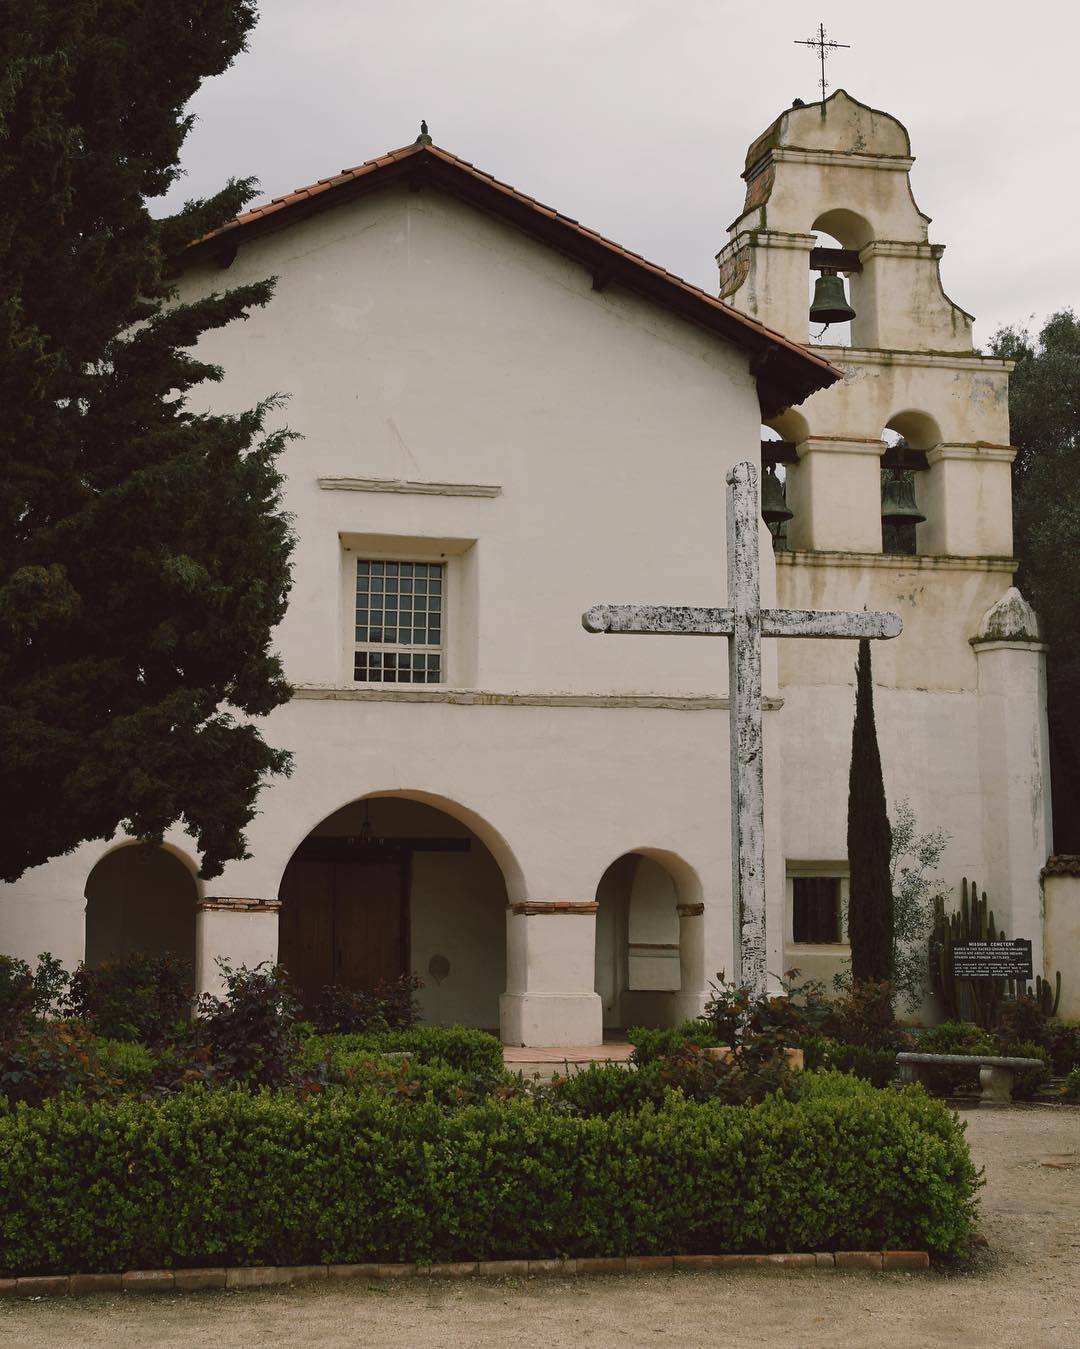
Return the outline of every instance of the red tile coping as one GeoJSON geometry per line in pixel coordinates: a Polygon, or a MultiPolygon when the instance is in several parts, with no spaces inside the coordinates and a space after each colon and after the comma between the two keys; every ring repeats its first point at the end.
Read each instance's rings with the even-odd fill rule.
{"type": "Polygon", "coordinates": [[[382,1263],[126,1271],[122,1274],[81,1274],[0,1278],[0,1297],[77,1295],[99,1292],[168,1292],[277,1286],[313,1280],[482,1277],[561,1275],[565,1276],[656,1272],[759,1269],[912,1270],[929,1268],[929,1257],[926,1251],[852,1251],[844,1252],[595,1257],[438,1263],[429,1265],[382,1263]]]}

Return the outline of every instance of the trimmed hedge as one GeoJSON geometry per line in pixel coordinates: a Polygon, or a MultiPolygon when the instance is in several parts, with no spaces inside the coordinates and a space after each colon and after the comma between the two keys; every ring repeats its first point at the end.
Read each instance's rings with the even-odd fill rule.
{"type": "Polygon", "coordinates": [[[408,1052],[416,1062],[424,1064],[444,1064],[463,1072],[501,1074],[503,1070],[503,1047],[499,1039],[483,1031],[459,1027],[418,1027],[404,1030],[332,1035],[311,1035],[302,1041],[299,1062],[304,1068],[313,1068],[324,1062],[354,1063],[360,1057],[386,1053],[408,1052]]]}
{"type": "Polygon", "coordinates": [[[336,1092],[300,1099],[282,1094],[193,1090],[161,1101],[130,1099],[107,1105],[65,1096],[37,1108],[0,1109],[0,1274],[226,1264],[415,1261],[666,1253],[912,1248],[955,1254],[966,1250],[978,1181],[957,1119],[920,1089],[883,1093],[847,1076],[805,1074],[798,1102],[775,1096],[753,1108],[692,1103],[673,1093],[660,1108],[602,1118],[579,1118],[517,1098],[447,1112],[428,1100],[401,1105],[373,1092],[336,1092]]]}

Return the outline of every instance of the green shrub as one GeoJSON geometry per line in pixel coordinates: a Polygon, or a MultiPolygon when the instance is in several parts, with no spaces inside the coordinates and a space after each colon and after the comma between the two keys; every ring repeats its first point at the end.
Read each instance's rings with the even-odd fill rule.
{"type": "Polygon", "coordinates": [[[113,1040],[136,1041],[152,1045],[162,1043],[191,1013],[192,972],[189,965],[172,955],[134,954],[91,968],[81,963],[71,978],[69,1000],[74,1015],[83,1020],[93,1033],[113,1040]]]}
{"type": "Polygon", "coordinates": [[[541,1095],[582,1116],[607,1117],[615,1113],[637,1111],[646,1105],[661,1106],[669,1092],[678,1091],[688,1100],[731,1105],[757,1104],[776,1091],[793,1097],[797,1092],[797,1075],[790,1071],[784,1058],[776,1056],[762,1064],[747,1061],[736,1055],[723,1059],[710,1058],[699,1046],[683,1041],[675,1050],[629,1071],[614,1064],[596,1064],[554,1081],[541,1095]]]}
{"type": "Polygon", "coordinates": [[[19,1036],[0,1045],[0,1095],[6,1096],[11,1104],[22,1102],[35,1106],[62,1093],[80,1092],[91,1099],[114,1099],[126,1093],[144,1090],[152,1081],[156,1065],[154,1053],[139,1044],[98,1039],[78,1021],[34,1023],[19,1036]]]}
{"type": "Polygon", "coordinates": [[[151,1085],[158,1067],[158,1057],[147,1047],[138,1043],[103,1039],[97,1041],[92,1052],[92,1069],[95,1075],[107,1079],[117,1092],[136,1092],[147,1089],[151,1085]]]}
{"type": "Polygon", "coordinates": [[[895,1051],[891,1049],[880,1049],[859,1045],[836,1043],[829,1050],[827,1066],[839,1072],[850,1073],[871,1083],[878,1088],[887,1087],[896,1075],[897,1064],[895,1051]]]}
{"type": "Polygon", "coordinates": [[[820,1033],[801,1037],[801,1045],[804,1055],[804,1068],[808,1071],[827,1069],[850,1074],[868,1081],[878,1088],[889,1086],[896,1073],[896,1053],[891,1049],[875,1049],[860,1045],[852,1045],[830,1039],[820,1033]]]}
{"type": "Polygon", "coordinates": [[[321,1034],[353,1034],[408,1029],[416,1025],[420,1010],[414,993],[424,985],[417,974],[404,974],[391,981],[380,981],[372,990],[356,990],[330,984],[322,989],[314,1010],[315,1028],[321,1034]]]}
{"type": "Polygon", "coordinates": [[[917,1046],[920,1052],[940,1054],[992,1055],[996,1052],[993,1039],[987,1031],[972,1023],[956,1021],[945,1021],[936,1026],[920,1031],[917,1046]]]}
{"type": "Polygon", "coordinates": [[[458,1026],[448,1027],[417,1027],[413,1029],[364,1034],[325,1036],[311,1035],[300,1042],[299,1061],[303,1067],[311,1069],[325,1062],[343,1062],[340,1056],[408,1052],[416,1062],[428,1064],[442,1063],[466,1073],[499,1075],[503,1069],[503,1046],[497,1038],[485,1032],[458,1026]]]}
{"type": "Polygon", "coordinates": [[[1064,1086],[1064,1093],[1067,1098],[1071,1100],[1080,1100],[1080,1065],[1072,1069],[1068,1074],[1064,1086]]]}
{"type": "Polygon", "coordinates": [[[104,1071],[104,1066],[96,1062],[97,1039],[78,1022],[50,1022],[42,1024],[33,1023],[18,1036],[0,1044],[0,1094],[12,1104],[20,1102],[35,1106],[60,1093],[82,1091],[95,1095],[107,1095],[116,1084],[104,1071]]]}
{"type": "Polygon", "coordinates": [[[354,1091],[372,1089],[398,1102],[433,1101],[450,1108],[473,1104],[495,1096],[525,1095],[526,1087],[521,1078],[501,1069],[497,1072],[473,1072],[456,1068],[442,1061],[424,1063],[410,1056],[400,1060],[364,1050],[340,1050],[317,1065],[306,1065],[309,1072],[321,1070],[327,1087],[341,1087],[354,1091]]]}
{"type": "Polygon", "coordinates": [[[749,1108],[698,1104],[669,1093],[662,1108],[584,1119],[524,1100],[494,1101],[448,1113],[429,1101],[403,1109],[376,1092],[334,1092],[302,1099],[280,1093],[194,1090],[164,1100],[126,1098],[113,1105],[63,1097],[37,1109],[0,1110],[0,1274],[233,1264],[451,1260],[679,1252],[921,1248],[944,1254],[963,1252],[970,1237],[978,1179],[956,1118],[920,1090],[880,1092],[850,1077],[804,1074],[798,1102],[776,1096],[749,1108]]]}
{"type": "Polygon", "coordinates": [[[1034,1098],[1041,1087],[1050,1081],[1051,1077],[1048,1052],[1043,1046],[1032,1041],[1019,1041],[1006,1045],[1002,1052],[1008,1056],[1042,1060],[1043,1067],[1016,1071],[1012,1093],[1013,1099],[1026,1100],[1034,1098]]]}
{"type": "Polygon", "coordinates": [[[633,1063],[642,1065],[679,1051],[684,1045],[689,1044],[704,1048],[719,1045],[721,1042],[711,1028],[702,1019],[686,1021],[677,1027],[661,1029],[633,1027],[627,1032],[627,1038],[634,1047],[631,1057],[633,1063]]]}
{"type": "Polygon", "coordinates": [[[198,1038],[209,1049],[208,1078],[216,1084],[239,1083],[251,1086],[283,1086],[290,1080],[300,1041],[293,1028],[300,1008],[282,967],[264,962],[251,969],[243,966],[234,969],[221,958],[217,962],[226,989],[223,999],[204,993],[198,1004],[198,1038]]]}
{"type": "MultiPolygon", "coordinates": [[[[947,1021],[919,1032],[916,1048],[920,1052],[938,1054],[982,1056],[995,1054],[999,1052],[989,1032],[971,1022],[947,1021]]],[[[980,1090],[978,1066],[964,1067],[960,1065],[938,1066],[926,1069],[925,1078],[931,1090],[940,1095],[953,1091],[976,1093],[980,1090]]]]}
{"type": "Polygon", "coordinates": [[[15,957],[0,955],[0,1040],[6,1040],[19,1035],[32,1019],[35,1008],[35,991],[32,971],[26,962],[15,957]]]}
{"type": "Polygon", "coordinates": [[[999,1007],[994,1029],[998,1044],[1030,1042],[1045,1046],[1049,1036],[1049,1018],[1034,997],[1028,994],[1020,994],[1013,998],[1002,1001],[999,1007]]]}
{"type": "Polygon", "coordinates": [[[826,1035],[845,1044],[879,1050],[890,1049],[894,1053],[908,1045],[908,1038],[896,1024],[893,1006],[893,990],[890,983],[868,980],[852,981],[845,992],[833,1002],[824,1020],[823,1028],[826,1035]]]}
{"type": "Polygon", "coordinates": [[[1048,1029],[1046,1044],[1050,1057],[1052,1068],[1056,1075],[1065,1076],[1075,1068],[1080,1066],[1080,1025],[1056,1022],[1052,1022],[1048,1029]]]}

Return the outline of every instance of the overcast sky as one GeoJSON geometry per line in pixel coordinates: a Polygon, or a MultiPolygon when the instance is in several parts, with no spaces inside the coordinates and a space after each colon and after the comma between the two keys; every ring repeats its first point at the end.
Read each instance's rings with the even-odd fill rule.
{"type": "Polygon", "coordinates": [[[413,141],[424,116],[437,144],[714,293],[715,256],[742,204],[741,170],[747,145],[795,98],[817,99],[817,56],[793,41],[813,35],[820,18],[831,36],[852,45],[828,61],[829,83],[905,122],[917,160],[912,176],[917,203],[931,217],[930,240],[948,245],[941,272],[950,297],[977,316],[976,343],[986,343],[999,323],[1034,322],[1060,307],[1080,308],[1080,91],[1080,5],[1074,0],[911,0],[886,6],[871,0],[823,0],[815,7],[789,0],[334,0],[262,0],[260,22],[234,68],[204,85],[191,106],[198,120],[182,155],[186,176],[160,209],[215,190],[227,176],[257,176],[268,198],[413,141]]]}

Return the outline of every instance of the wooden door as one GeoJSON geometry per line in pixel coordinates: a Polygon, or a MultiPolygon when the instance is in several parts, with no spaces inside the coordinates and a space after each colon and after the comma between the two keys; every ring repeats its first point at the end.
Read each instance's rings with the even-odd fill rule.
{"type": "Polygon", "coordinates": [[[350,988],[368,990],[380,982],[395,979],[408,968],[408,907],[407,862],[403,857],[388,860],[334,863],[334,981],[350,988]]]}
{"type": "Polygon", "coordinates": [[[334,863],[293,860],[286,869],[280,891],[282,905],[279,921],[279,959],[299,991],[305,1008],[312,1008],[322,988],[333,981],[334,933],[334,863]]]}

